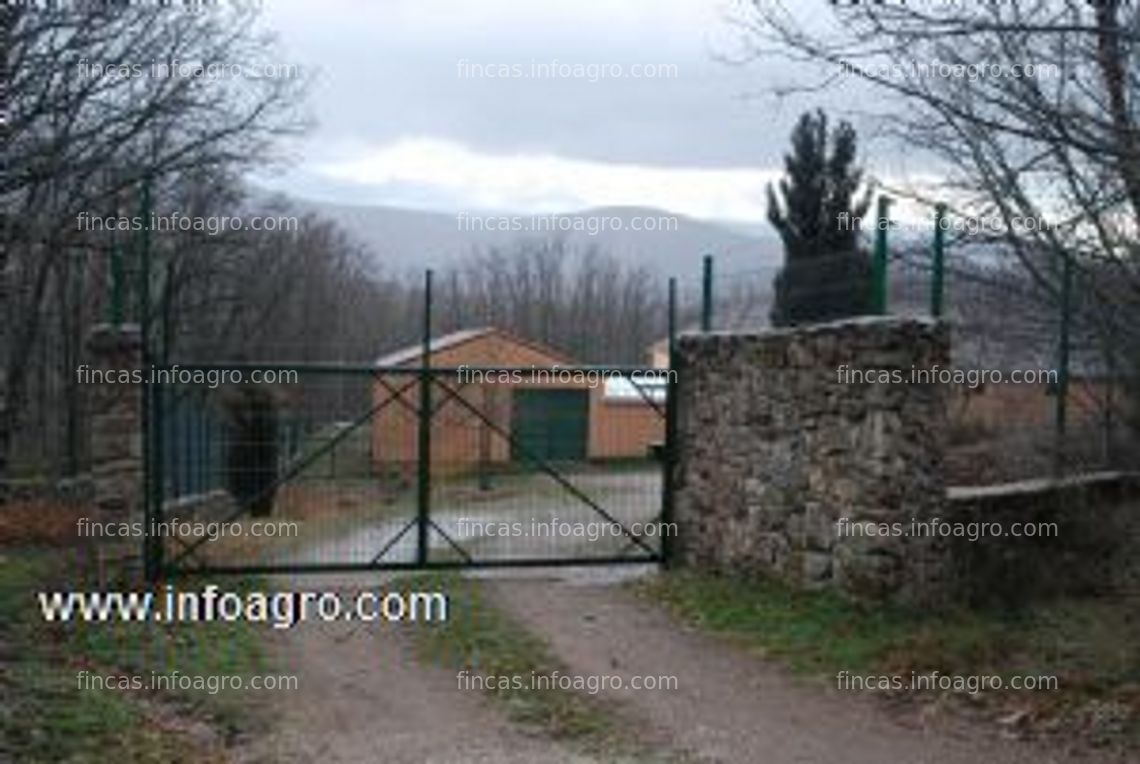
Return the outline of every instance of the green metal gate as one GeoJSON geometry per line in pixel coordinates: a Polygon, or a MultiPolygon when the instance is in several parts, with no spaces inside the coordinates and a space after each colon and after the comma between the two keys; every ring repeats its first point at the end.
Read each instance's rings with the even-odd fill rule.
{"type": "MultiPolygon", "coordinates": [[[[587,366],[561,371],[618,378],[657,423],[661,435],[634,457],[607,461],[589,458],[591,396],[583,390],[514,389],[514,403],[498,411],[469,379],[472,369],[431,367],[430,313],[425,309],[425,333],[419,366],[275,365],[188,365],[160,367],[149,387],[145,457],[148,524],[165,523],[166,532],[146,539],[147,570],[152,577],[181,575],[661,563],[668,559],[673,532],[668,475],[672,464],[674,375],[660,383],[661,369],[587,366]],[[256,393],[250,384],[208,387],[186,379],[187,375],[241,375],[248,381],[254,372],[275,374],[279,381],[256,393]],[[459,460],[460,446],[471,447],[480,458],[459,460]]],[[[533,368],[494,370],[525,375],[533,368]]]]}

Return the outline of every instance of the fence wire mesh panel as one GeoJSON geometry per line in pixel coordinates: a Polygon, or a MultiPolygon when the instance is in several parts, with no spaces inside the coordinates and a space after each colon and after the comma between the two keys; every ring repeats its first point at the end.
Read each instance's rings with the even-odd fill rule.
{"type": "Polygon", "coordinates": [[[700,273],[691,273],[679,281],[678,308],[678,321],[680,331],[719,330],[755,330],[769,327],[773,302],[773,282],[779,267],[762,267],[735,269],[731,271],[714,271],[711,284],[707,286],[700,273]]]}
{"type": "Polygon", "coordinates": [[[943,273],[936,275],[930,246],[902,246],[891,256],[891,314],[930,315],[936,289],[951,333],[952,364],[958,374],[952,385],[948,427],[947,479],[956,484],[992,483],[1111,470],[1133,470],[1140,467],[1140,437],[1135,400],[1137,343],[1134,328],[1125,325],[1122,317],[1135,314],[1137,299],[1113,283],[1113,277],[1103,265],[1074,256],[1027,256],[1034,267],[1027,267],[1024,258],[961,237],[946,248],[943,273]]]}
{"type": "Polygon", "coordinates": [[[678,319],[681,331],[754,331],[772,327],[799,326],[872,314],[938,319],[948,324],[951,344],[951,368],[926,370],[927,378],[948,388],[947,479],[952,485],[985,484],[1111,470],[1140,469],[1140,417],[1136,403],[1140,374],[1140,337],[1129,318],[1140,309],[1126,274],[1113,273],[1113,265],[1081,253],[1043,249],[1016,251],[969,220],[949,219],[942,211],[939,223],[887,226],[891,236],[865,233],[859,248],[838,254],[802,252],[780,264],[760,264],[750,269],[722,269],[711,257],[680,281],[678,319]]]}
{"type": "MultiPolygon", "coordinates": [[[[474,566],[479,567],[656,562],[662,559],[663,510],[668,374],[665,369],[622,367],[546,367],[526,355],[544,352],[529,343],[497,333],[455,344],[474,359],[494,350],[526,360],[526,366],[496,367],[469,365],[423,368],[421,355],[409,355],[406,364],[350,368],[303,366],[273,368],[278,383],[267,385],[156,384],[149,447],[152,518],[164,523],[162,554],[167,572],[256,572],[474,566]]],[[[224,374],[222,367],[193,367],[193,372],[224,374]]]]}
{"type": "Polygon", "coordinates": [[[680,281],[678,316],[681,330],[751,331],[773,326],[801,325],[876,313],[872,254],[865,249],[844,253],[821,253],[786,264],[759,264],[755,267],[723,269],[714,262],[703,271],[695,269],[680,281]]]}

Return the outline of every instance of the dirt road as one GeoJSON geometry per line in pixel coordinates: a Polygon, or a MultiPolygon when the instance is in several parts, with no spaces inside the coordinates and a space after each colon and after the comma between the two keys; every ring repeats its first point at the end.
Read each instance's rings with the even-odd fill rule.
{"type": "Polygon", "coordinates": [[[619,690],[607,693],[622,703],[632,724],[645,734],[703,761],[775,764],[879,764],[883,762],[945,764],[1065,764],[1126,761],[1106,756],[1087,758],[1061,750],[999,738],[990,731],[944,720],[927,725],[919,720],[896,718],[876,698],[837,691],[790,676],[779,668],[733,648],[720,640],[677,625],[671,617],[614,586],[577,586],[548,581],[503,580],[490,584],[493,600],[550,643],[554,651],[578,676],[619,674],[624,677],[676,675],[677,691],[619,690]]]}
{"type": "Polygon", "coordinates": [[[275,633],[269,638],[280,672],[298,675],[299,690],[275,692],[268,713],[274,719],[271,732],[240,753],[240,761],[289,764],[293,762],[415,764],[499,763],[515,764],[588,762],[550,741],[525,735],[511,726],[501,708],[494,707],[478,692],[457,690],[455,672],[415,662],[408,637],[397,629],[371,627],[342,623],[308,624],[275,633]]]}
{"type": "MultiPolygon", "coordinates": [[[[600,700],[611,702],[629,735],[656,751],[655,760],[780,764],[980,764],[1107,764],[1127,761],[1107,754],[1088,755],[999,737],[992,728],[973,725],[951,716],[928,719],[889,710],[878,698],[853,692],[842,693],[819,682],[792,677],[783,668],[674,621],[667,613],[601,576],[582,576],[566,568],[555,578],[491,577],[484,581],[490,600],[514,616],[527,630],[541,636],[572,676],[676,676],[677,690],[602,690],[600,700]]],[[[240,761],[259,762],[585,762],[591,760],[555,742],[520,730],[510,722],[504,709],[477,691],[458,689],[454,670],[420,663],[413,653],[410,634],[399,627],[307,623],[269,636],[279,670],[299,676],[299,691],[275,693],[270,700],[274,731],[241,751],[240,761]]],[[[338,584],[354,589],[378,585],[379,578],[356,576],[338,584]]],[[[298,588],[325,588],[312,580],[297,580],[298,588]]]]}

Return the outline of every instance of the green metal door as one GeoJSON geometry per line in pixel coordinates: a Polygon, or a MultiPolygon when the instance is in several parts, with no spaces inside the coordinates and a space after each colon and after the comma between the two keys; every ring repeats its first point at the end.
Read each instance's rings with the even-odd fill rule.
{"type": "Polygon", "coordinates": [[[546,461],[582,461],[586,459],[588,430],[589,394],[587,390],[558,390],[517,388],[513,391],[512,424],[514,439],[512,446],[512,460],[525,462],[528,456],[546,461]]]}

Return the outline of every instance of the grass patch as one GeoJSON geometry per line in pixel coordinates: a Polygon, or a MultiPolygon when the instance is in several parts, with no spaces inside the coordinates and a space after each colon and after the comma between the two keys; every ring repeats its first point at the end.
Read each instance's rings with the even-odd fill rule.
{"type": "Polygon", "coordinates": [[[97,676],[140,677],[145,683],[153,673],[180,672],[185,676],[266,674],[268,663],[258,636],[249,624],[160,625],[137,623],[50,624],[42,620],[35,594],[41,590],[81,588],[74,580],[75,562],[70,551],[5,550],[0,568],[0,661],[4,666],[0,687],[0,760],[87,762],[119,761],[190,762],[223,761],[225,745],[238,733],[255,729],[261,720],[235,692],[120,690],[81,686],[77,673],[86,670],[97,676]],[[64,567],[73,580],[64,582],[64,567]]]}
{"type": "Polygon", "coordinates": [[[426,624],[415,630],[417,653],[421,660],[459,671],[466,670],[487,680],[485,684],[468,686],[480,687],[495,700],[503,704],[512,720],[530,729],[595,754],[603,753],[608,761],[665,761],[629,738],[628,730],[613,705],[587,693],[557,688],[530,689],[531,676],[549,676],[554,670],[566,675],[566,668],[551,653],[545,643],[488,601],[477,582],[454,574],[432,574],[405,579],[410,588],[449,591],[450,611],[447,622],[426,624]],[[503,680],[518,677],[524,685],[503,680]]]}
{"type": "Polygon", "coordinates": [[[977,611],[921,612],[889,607],[860,607],[831,593],[797,591],[773,581],[676,572],[636,584],[639,594],[662,602],[685,621],[727,636],[745,647],[782,660],[798,673],[827,676],[832,683],[837,672],[904,676],[938,671],[947,676],[1057,676],[1058,691],[984,691],[970,700],[999,714],[1015,710],[1054,727],[1078,726],[1095,736],[1140,742],[1140,612],[1121,603],[1101,600],[1059,602],[1015,611],[977,611]],[[1105,724],[1095,731],[1096,717],[1105,724]]]}
{"type": "MultiPolygon", "coordinates": [[[[175,671],[192,676],[248,676],[272,673],[273,667],[264,650],[260,625],[238,621],[233,623],[210,622],[176,625],[114,622],[69,624],[64,639],[68,654],[82,656],[96,667],[111,667],[125,674],[146,677],[152,674],[169,674],[175,671]]],[[[204,691],[171,689],[163,691],[166,698],[207,719],[227,737],[260,724],[258,714],[249,710],[248,699],[240,693],[223,691],[215,694],[204,691]]],[[[253,579],[233,579],[226,583],[225,588],[238,591],[267,588],[253,579]]]]}
{"type": "Polygon", "coordinates": [[[887,609],[861,610],[828,593],[806,595],[765,580],[746,580],[678,573],[657,577],[637,585],[640,591],[664,602],[675,612],[694,624],[741,639],[748,646],[786,661],[799,673],[816,673],[842,668],[861,670],[872,668],[888,648],[917,624],[917,619],[901,611],[887,609]]]}

